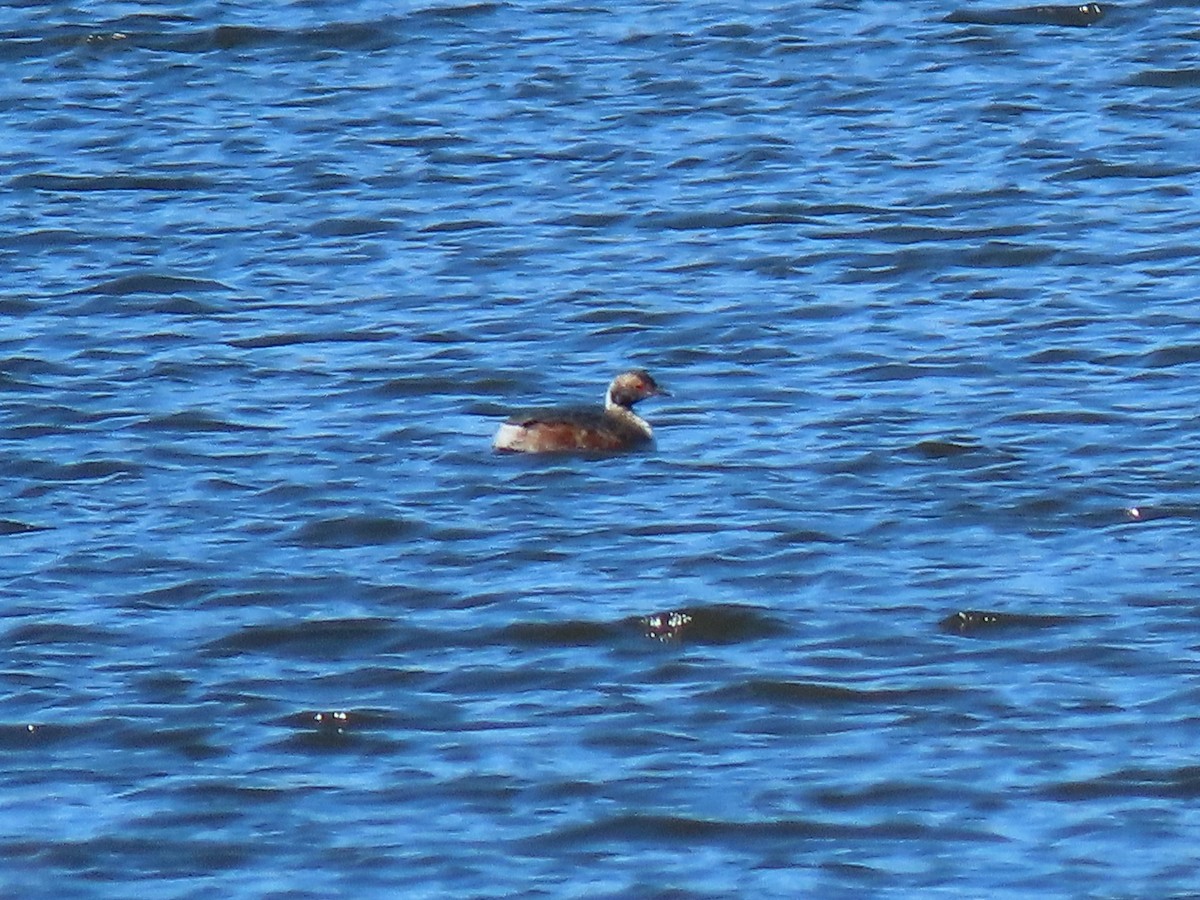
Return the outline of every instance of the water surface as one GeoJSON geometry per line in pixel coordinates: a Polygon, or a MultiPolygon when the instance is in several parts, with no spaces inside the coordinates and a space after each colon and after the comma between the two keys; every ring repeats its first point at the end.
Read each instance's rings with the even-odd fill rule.
{"type": "Polygon", "coordinates": [[[1194,139],[1200,84],[1188,4],[1123,3],[1090,28],[953,24],[941,3],[638,3],[618,9],[540,2],[429,4],[18,5],[0,14],[4,285],[0,292],[0,631],[7,651],[0,675],[0,884],[7,895],[112,897],[627,896],[1185,896],[1200,890],[1191,861],[1198,833],[1196,425],[1200,219],[1194,139]],[[514,406],[598,400],[616,370],[643,365],[674,392],[643,407],[659,435],[654,451],[606,460],[497,458],[488,449],[494,427],[514,406]],[[1018,617],[965,631],[938,624],[965,610],[1018,617]]]}

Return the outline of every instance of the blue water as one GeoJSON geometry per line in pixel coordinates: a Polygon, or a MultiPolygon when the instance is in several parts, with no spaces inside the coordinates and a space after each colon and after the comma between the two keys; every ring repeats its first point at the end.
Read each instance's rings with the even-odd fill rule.
{"type": "Polygon", "coordinates": [[[0,896],[120,898],[362,897],[1170,897],[1200,893],[1193,855],[1200,835],[1200,554],[1196,432],[1200,374],[1199,54],[1193,3],[1124,3],[1091,28],[950,24],[939,2],[635,3],[614,7],[516,1],[445,6],[356,0],[340,4],[17,4],[0,11],[0,173],[6,226],[0,234],[0,896]],[[659,436],[653,451],[608,459],[494,457],[488,442],[510,408],[599,400],[613,373],[643,365],[674,394],[640,406],[659,436]],[[965,609],[1032,617],[963,634],[938,623],[965,609]],[[673,612],[681,628],[656,631],[645,617],[673,612]]]}

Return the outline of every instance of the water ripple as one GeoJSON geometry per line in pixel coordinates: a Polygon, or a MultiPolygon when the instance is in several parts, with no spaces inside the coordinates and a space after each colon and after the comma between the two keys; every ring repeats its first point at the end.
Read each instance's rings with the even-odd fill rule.
{"type": "Polygon", "coordinates": [[[1193,25],[1172,10],[1114,6],[1094,25],[946,22],[942,4],[731,4],[352,3],[271,10],[203,2],[182,12],[117,4],[12,6],[0,27],[7,228],[0,240],[0,423],[0,588],[5,592],[0,737],[9,765],[0,785],[0,894],[39,897],[83,885],[98,898],[204,891],[220,896],[483,896],[543,886],[563,894],[776,896],[1087,895],[1189,896],[1200,887],[1188,861],[1200,822],[1189,806],[1198,557],[1195,548],[1196,247],[1193,25]],[[629,458],[496,458],[489,439],[512,408],[600,401],[612,375],[643,365],[674,392],[645,406],[657,446],[629,458]]]}

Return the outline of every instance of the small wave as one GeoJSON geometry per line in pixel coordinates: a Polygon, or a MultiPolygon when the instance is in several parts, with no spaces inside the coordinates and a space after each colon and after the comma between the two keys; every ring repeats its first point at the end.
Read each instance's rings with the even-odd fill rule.
{"type": "Polygon", "coordinates": [[[1145,365],[1150,368],[1167,368],[1200,362],[1200,344],[1190,343],[1164,347],[1151,352],[1145,358],[1145,365]]]}
{"type": "Polygon", "coordinates": [[[121,296],[140,293],[163,294],[203,291],[231,291],[229,286],[213,280],[157,273],[138,273],[105,281],[80,291],[86,294],[121,296]]]}
{"type": "Polygon", "coordinates": [[[212,49],[226,51],[296,45],[327,49],[377,51],[393,45],[397,39],[390,21],[385,19],[378,22],[348,22],[334,23],[314,28],[288,29],[259,26],[221,25],[209,32],[190,35],[180,49],[201,52],[212,49]]]}
{"type": "Polygon", "coordinates": [[[6,647],[59,645],[72,646],[108,646],[118,642],[118,636],[110,631],[91,626],[80,626],[49,622],[39,622],[15,627],[4,633],[3,642],[6,647]]]}
{"type": "Polygon", "coordinates": [[[824,682],[802,681],[762,678],[756,678],[713,690],[709,696],[723,703],[743,702],[820,707],[863,706],[877,707],[900,706],[916,706],[956,696],[958,691],[936,687],[911,688],[860,688],[824,682]]]}
{"type": "Polygon", "coordinates": [[[1117,424],[1123,421],[1123,417],[1103,412],[1077,409],[1073,410],[1034,410],[1013,414],[1005,417],[1001,421],[1016,423],[1056,425],[1106,425],[1117,424]]]}
{"type": "Polygon", "coordinates": [[[139,593],[130,598],[127,605],[131,608],[146,609],[175,609],[196,605],[220,593],[220,583],[207,579],[201,578],[182,581],[162,587],[154,588],[139,593]]]}
{"type": "Polygon", "coordinates": [[[686,640],[693,643],[710,644],[729,644],[779,635],[786,631],[783,624],[763,610],[754,607],[734,604],[717,604],[708,606],[692,607],[668,611],[626,620],[626,625],[634,627],[646,636],[661,641],[686,640]]]}
{"type": "Polygon", "coordinates": [[[110,459],[98,459],[66,464],[47,464],[39,476],[42,480],[57,482],[80,482],[103,481],[129,476],[141,475],[142,467],[130,461],[110,459]]]}
{"type": "Polygon", "coordinates": [[[248,626],[206,644],[205,651],[216,657],[236,656],[246,653],[258,653],[304,659],[356,658],[387,645],[394,633],[394,625],[390,620],[379,618],[349,618],[300,621],[292,623],[248,626]]]}
{"type": "Polygon", "coordinates": [[[1186,180],[1197,172],[1197,166],[1193,165],[1158,163],[1112,163],[1100,159],[1089,158],[1070,162],[1061,171],[1048,177],[1050,182],[1088,181],[1105,178],[1124,180],[1129,179],[1157,179],[1186,180]]]}
{"type": "Polygon", "coordinates": [[[786,630],[781,623],[764,611],[754,607],[731,604],[716,604],[668,611],[610,621],[577,620],[511,624],[501,629],[498,640],[540,646],[580,646],[608,644],[625,641],[633,637],[644,638],[662,642],[684,641],[699,644],[729,644],[781,634],[786,630]]]}
{"type": "Polygon", "coordinates": [[[1180,68],[1178,69],[1161,69],[1147,70],[1132,77],[1129,82],[1132,86],[1143,87],[1168,88],[1193,88],[1200,85],[1200,68],[1180,68]]]}
{"type": "Polygon", "coordinates": [[[609,622],[573,621],[537,623],[531,622],[517,623],[501,628],[498,637],[501,641],[521,645],[545,647],[599,645],[617,640],[621,636],[622,630],[609,622]]]}
{"type": "Polygon", "coordinates": [[[0,237],[0,246],[16,248],[32,248],[40,250],[52,247],[72,247],[81,245],[87,240],[86,236],[78,231],[62,228],[43,228],[13,233],[0,237]]]}
{"type": "Polygon", "coordinates": [[[32,173],[14,177],[9,183],[11,188],[60,192],[147,191],[155,192],[176,193],[215,189],[218,185],[213,180],[189,174],[171,175],[67,175],[51,173],[32,173]]]}
{"type": "Polygon", "coordinates": [[[604,818],[591,823],[562,829],[533,839],[536,843],[545,840],[555,845],[572,844],[651,842],[678,842],[682,844],[776,841],[790,845],[797,840],[850,840],[859,839],[926,840],[935,839],[960,841],[1003,842],[1005,838],[997,834],[969,828],[932,826],[905,820],[863,824],[847,824],[795,818],[744,820],[693,817],[681,815],[653,815],[626,813],[604,818]]]}
{"type": "Polygon", "coordinates": [[[343,732],[350,729],[359,730],[378,730],[395,725],[395,717],[380,711],[344,710],[306,710],[286,715],[274,721],[276,725],[299,731],[328,731],[343,732]]]}
{"type": "Polygon", "coordinates": [[[16,535],[47,530],[52,526],[39,525],[15,520],[4,519],[0,521],[0,536],[16,535]]]}
{"type": "Polygon", "coordinates": [[[373,754],[384,753],[399,746],[389,733],[396,724],[396,717],[375,711],[331,710],[294,712],[273,723],[288,730],[287,736],[273,747],[290,752],[316,752],[354,750],[370,750],[373,754]]]}
{"type": "MultiPolygon", "coordinates": [[[[1123,510],[1119,518],[1121,522],[1145,523],[1162,519],[1170,519],[1174,518],[1190,520],[1200,519],[1200,507],[1177,505],[1136,505],[1123,510]]],[[[1104,524],[1108,524],[1113,520],[1113,516],[1107,516],[1104,524]]]]}
{"type": "Polygon", "coordinates": [[[1064,5],[1043,5],[1002,9],[961,9],[953,11],[942,19],[947,23],[985,25],[1044,25],[1070,27],[1087,27],[1105,18],[1106,8],[1097,3],[1064,5]]]}
{"type": "Polygon", "coordinates": [[[386,233],[394,228],[394,224],[388,221],[372,218],[328,218],[316,223],[309,229],[309,233],[317,237],[353,237],[372,234],[386,233]]]}
{"type": "Polygon", "coordinates": [[[313,521],[300,527],[295,534],[296,542],[307,547],[340,548],[388,544],[408,539],[423,531],[423,526],[413,521],[390,517],[363,515],[351,515],[313,521]]]}
{"type": "Polygon", "coordinates": [[[1200,798],[1200,766],[1189,765],[1173,769],[1125,769],[1092,779],[1059,783],[1046,788],[1045,793],[1054,799],[1072,801],[1120,797],[1133,797],[1184,800],[1200,798]]]}
{"type": "Polygon", "coordinates": [[[976,452],[980,449],[980,444],[969,438],[947,438],[943,439],[929,439],[920,441],[911,448],[913,453],[927,459],[942,459],[958,457],[976,452]]]}
{"type": "Polygon", "coordinates": [[[0,750],[7,752],[19,751],[25,749],[35,749],[40,753],[49,745],[64,742],[76,734],[79,729],[33,722],[0,722],[0,750]]]}
{"type": "Polygon", "coordinates": [[[940,630],[950,633],[970,636],[1010,629],[1025,629],[1034,630],[1047,628],[1076,621],[1074,617],[1058,615],[1040,615],[1009,613],[990,611],[966,610],[951,614],[938,622],[940,630]]]}
{"type": "Polygon", "coordinates": [[[362,330],[356,331],[306,332],[288,332],[258,335],[253,337],[228,340],[226,345],[240,349],[266,349],[299,345],[322,343],[374,343],[392,340],[397,336],[395,332],[384,330],[362,330]]]}
{"type": "Polygon", "coordinates": [[[496,228],[500,226],[499,222],[480,219],[460,219],[458,220],[449,220],[430,224],[419,229],[420,233],[426,234],[453,233],[468,231],[476,231],[496,228]]]}
{"type": "Polygon", "coordinates": [[[212,416],[205,412],[192,410],[144,419],[133,426],[134,430],[154,432],[169,432],[189,434],[212,433],[229,433],[270,430],[270,426],[266,426],[233,422],[212,416]]]}

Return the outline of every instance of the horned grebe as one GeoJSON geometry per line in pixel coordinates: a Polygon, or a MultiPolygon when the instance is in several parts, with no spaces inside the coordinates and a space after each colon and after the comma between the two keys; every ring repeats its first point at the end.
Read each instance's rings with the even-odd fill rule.
{"type": "Polygon", "coordinates": [[[497,431],[493,444],[495,450],[514,452],[614,452],[634,449],[648,444],[654,439],[650,425],[631,410],[634,404],[647,397],[667,394],[645,370],[635,369],[619,375],[612,381],[607,391],[604,408],[535,409],[522,412],[509,418],[497,431]]]}

